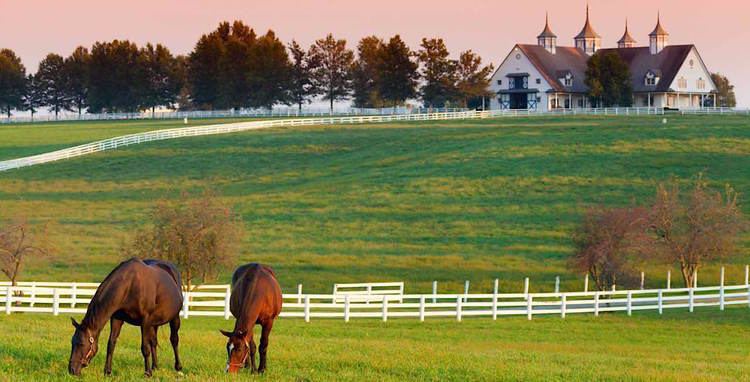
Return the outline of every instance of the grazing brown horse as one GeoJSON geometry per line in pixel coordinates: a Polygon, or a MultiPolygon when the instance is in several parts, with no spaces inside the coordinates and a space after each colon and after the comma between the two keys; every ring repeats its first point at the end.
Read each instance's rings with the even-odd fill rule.
{"type": "Polygon", "coordinates": [[[179,314],[183,303],[181,282],[179,272],[173,264],[156,260],[148,260],[130,259],[117,266],[100,285],[88,306],[86,314],[80,324],[71,318],[75,331],[72,340],[72,348],[68,367],[69,373],[78,376],[83,368],[87,366],[98,351],[98,337],[106,323],[110,322],[110,330],[104,374],[110,376],[113,352],[122,326],[124,322],[141,327],[142,342],[141,349],[144,359],[146,376],[151,376],[153,368],[157,368],[157,328],[169,322],[171,331],[170,341],[174,350],[176,371],[182,370],[178,352],[180,320],[179,314]],[[153,360],[150,366],[149,357],[153,360]]]}
{"type": "Polygon", "coordinates": [[[233,274],[230,307],[230,311],[236,319],[235,327],[233,332],[220,331],[228,338],[227,348],[228,360],[226,371],[235,373],[242,367],[250,367],[252,372],[264,373],[266,366],[266,356],[270,333],[272,329],[275,318],[279,316],[282,306],[282,295],[280,287],[272,268],[258,264],[248,264],[238,268],[233,274]],[[255,343],[253,339],[253,329],[256,324],[261,325],[262,331],[259,348],[259,367],[255,369],[255,343]]]}

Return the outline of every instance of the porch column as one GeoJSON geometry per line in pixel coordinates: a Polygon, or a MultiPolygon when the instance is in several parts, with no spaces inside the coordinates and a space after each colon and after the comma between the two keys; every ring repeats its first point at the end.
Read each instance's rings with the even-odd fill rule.
{"type": "Polygon", "coordinates": [[[572,109],[573,107],[572,99],[572,95],[570,92],[568,95],[569,105],[569,107],[567,108],[572,109]]]}
{"type": "Polygon", "coordinates": [[[716,108],[717,106],[717,96],[715,92],[713,95],[713,107],[716,108]]]}

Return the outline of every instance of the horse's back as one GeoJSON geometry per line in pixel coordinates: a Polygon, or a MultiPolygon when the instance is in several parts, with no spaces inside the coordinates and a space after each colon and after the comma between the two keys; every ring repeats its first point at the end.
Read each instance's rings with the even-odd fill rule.
{"type": "Polygon", "coordinates": [[[231,309],[233,314],[237,316],[242,313],[244,304],[252,304],[259,305],[258,309],[262,311],[261,313],[271,319],[275,318],[281,313],[282,299],[282,295],[280,286],[276,278],[275,273],[270,267],[260,264],[252,263],[241,266],[234,272],[232,280],[232,294],[231,309]]]}

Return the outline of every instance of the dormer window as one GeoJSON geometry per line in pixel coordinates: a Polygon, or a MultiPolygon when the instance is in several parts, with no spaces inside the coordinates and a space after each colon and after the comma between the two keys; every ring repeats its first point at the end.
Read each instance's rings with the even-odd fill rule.
{"type": "Polygon", "coordinates": [[[572,87],[573,85],[573,77],[572,73],[568,72],[567,72],[563,77],[559,79],[562,84],[566,87],[572,87]]]}
{"type": "Polygon", "coordinates": [[[649,71],[646,73],[645,80],[645,85],[648,86],[655,86],[658,84],[660,77],[657,73],[654,73],[653,71],[649,71]]]}

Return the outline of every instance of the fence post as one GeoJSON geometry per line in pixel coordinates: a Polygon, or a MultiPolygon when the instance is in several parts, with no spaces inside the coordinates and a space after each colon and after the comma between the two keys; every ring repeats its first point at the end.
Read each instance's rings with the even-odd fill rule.
{"type": "Polygon", "coordinates": [[[640,290],[644,290],[645,282],[645,272],[642,271],[641,274],[640,286],[640,290]]]}
{"type": "Polygon", "coordinates": [[[72,283],[71,302],[70,306],[71,308],[75,308],[75,306],[77,295],[77,285],[74,281],[74,283],[72,283]]]}
{"type": "Polygon", "coordinates": [[[663,314],[663,291],[660,289],[659,288],[658,295],[658,311],[660,315],[663,314]]]}
{"type": "Polygon", "coordinates": [[[305,322],[310,322],[310,298],[309,296],[305,296],[304,301],[304,316],[305,322]]]}
{"type": "Polygon", "coordinates": [[[632,315],[632,291],[628,291],[627,294],[627,315],[630,316],[632,315]]]}
{"type": "Polygon", "coordinates": [[[745,268],[745,284],[746,286],[750,285],[750,265],[746,265],[745,268]]]}
{"type": "Polygon", "coordinates": [[[32,282],[31,285],[31,298],[30,307],[34,307],[35,303],[36,293],[36,282],[32,282]]]}
{"type": "Polygon", "coordinates": [[[60,294],[59,296],[59,291],[56,287],[53,291],[53,315],[58,317],[59,313],[59,300],[60,294]]]}
{"type": "Polygon", "coordinates": [[[344,321],[346,322],[349,322],[350,314],[350,295],[346,294],[348,295],[345,295],[344,317],[344,321]]]}
{"type": "Polygon", "coordinates": [[[691,312],[691,314],[694,310],[694,289],[692,288],[690,288],[688,294],[689,292],[689,312],[691,312]]]}
{"type": "Polygon", "coordinates": [[[529,297],[529,279],[527,276],[524,281],[524,293],[526,296],[527,301],[529,297]]]}
{"type": "Polygon", "coordinates": [[[297,287],[297,292],[298,296],[297,303],[300,304],[302,303],[302,284],[298,284],[297,287]]]}
{"type": "Polygon", "coordinates": [[[499,286],[499,280],[495,278],[494,283],[493,293],[492,310],[492,315],[493,321],[497,319],[498,296],[499,286]]]}
{"type": "Polygon", "coordinates": [[[437,301],[436,297],[437,293],[437,281],[433,281],[432,288],[432,296],[433,294],[432,301],[434,305],[437,301]]]}
{"type": "Polygon", "coordinates": [[[11,308],[12,300],[11,302],[12,296],[12,288],[13,287],[9,286],[6,289],[6,293],[5,306],[6,314],[9,315],[11,314],[11,308]]]}
{"type": "Polygon", "coordinates": [[[382,304],[382,318],[383,322],[386,322],[387,321],[388,313],[388,300],[386,295],[383,295],[382,304]]]}
{"type": "Polygon", "coordinates": [[[528,320],[532,320],[533,310],[533,296],[529,295],[527,295],[527,318],[528,320]]]}
{"type": "Polygon", "coordinates": [[[458,296],[456,304],[456,320],[459,322],[461,322],[462,316],[462,304],[463,300],[461,296],[458,296]]]}
{"type": "Polygon", "coordinates": [[[697,288],[698,286],[698,273],[697,269],[694,271],[693,288],[697,288]]]}
{"type": "Polygon", "coordinates": [[[558,276],[556,276],[555,283],[555,293],[558,294],[559,294],[560,288],[560,277],[558,276]]]}
{"type": "Polygon", "coordinates": [[[465,281],[464,292],[464,302],[467,302],[468,297],[467,296],[469,292],[470,282],[471,281],[467,280],[465,281]]]}
{"type": "Polygon", "coordinates": [[[722,265],[720,275],[720,309],[722,312],[725,308],[725,269],[722,265]]]}
{"type": "Polygon", "coordinates": [[[567,298],[566,294],[562,294],[561,299],[561,318],[563,318],[563,320],[566,316],[566,302],[567,298]]]}
{"type": "Polygon", "coordinates": [[[183,300],[183,318],[187,319],[189,315],[189,291],[185,291],[184,293],[183,300]]]}
{"type": "Polygon", "coordinates": [[[225,320],[228,320],[230,316],[230,310],[231,290],[231,286],[227,286],[225,294],[224,305],[224,316],[225,320]]]}
{"type": "Polygon", "coordinates": [[[589,283],[589,274],[587,273],[585,277],[584,288],[584,292],[587,293],[588,293],[589,283]]]}
{"type": "Polygon", "coordinates": [[[423,295],[421,295],[419,305],[420,303],[419,310],[419,318],[420,322],[424,322],[425,318],[425,296],[423,295]]]}
{"type": "Polygon", "coordinates": [[[671,270],[668,270],[667,275],[667,288],[668,290],[671,289],[671,270]]]}
{"type": "Polygon", "coordinates": [[[599,299],[600,299],[599,295],[599,291],[596,291],[594,297],[594,313],[595,317],[598,317],[599,315],[599,299]]]}

